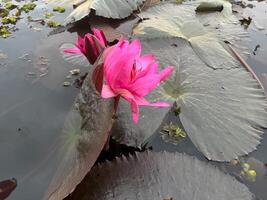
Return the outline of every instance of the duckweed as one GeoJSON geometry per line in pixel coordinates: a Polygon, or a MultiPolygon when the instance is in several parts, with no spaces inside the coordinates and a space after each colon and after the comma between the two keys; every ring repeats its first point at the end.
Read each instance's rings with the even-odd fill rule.
{"type": "Polygon", "coordinates": [[[51,28],[55,28],[61,26],[61,23],[54,21],[48,21],[47,24],[47,26],[51,28]]]}
{"type": "Polygon", "coordinates": [[[170,124],[164,126],[162,130],[162,133],[165,134],[166,134],[172,137],[177,138],[185,138],[186,136],[186,134],[182,129],[175,125],[171,122],[170,124]]]}
{"type": "Polygon", "coordinates": [[[16,24],[17,20],[17,18],[15,17],[5,17],[2,19],[2,23],[5,24],[16,24]]]}
{"type": "Polygon", "coordinates": [[[4,8],[8,10],[12,10],[18,7],[18,5],[14,4],[11,2],[7,2],[4,6],[4,8]]]}
{"type": "Polygon", "coordinates": [[[60,6],[57,6],[53,8],[54,13],[55,12],[64,13],[65,12],[65,8],[60,6]]]}
{"type": "Polygon", "coordinates": [[[49,12],[45,12],[44,15],[45,18],[48,19],[54,16],[54,14],[49,12]]]}
{"type": "Polygon", "coordinates": [[[21,8],[21,10],[27,13],[32,10],[35,10],[33,9],[37,6],[36,5],[35,3],[25,3],[21,8]]]}
{"type": "Polygon", "coordinates": [[[0,17],[3,17],[1,18],[8,16],[9,12],[7,9],[1,8],[0,9],[0,17]]]}
{"type": "Polygon", "coordinates": [[[6,38],[11,36],[11,32],[9,31],[8,26],[0,26],[0,37],[5,38],[6,38]]]}

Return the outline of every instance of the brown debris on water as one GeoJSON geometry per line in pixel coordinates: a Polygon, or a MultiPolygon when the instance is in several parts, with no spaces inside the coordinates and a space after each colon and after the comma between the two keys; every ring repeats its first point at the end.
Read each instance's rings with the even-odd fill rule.
{"type": "Polygon", "coordinates": [[[7,198],[17,186],[17,182],[15,178],[12,178],[12,179],[1,181],[0,182],[0,200],[3,200],[7,198]]]}

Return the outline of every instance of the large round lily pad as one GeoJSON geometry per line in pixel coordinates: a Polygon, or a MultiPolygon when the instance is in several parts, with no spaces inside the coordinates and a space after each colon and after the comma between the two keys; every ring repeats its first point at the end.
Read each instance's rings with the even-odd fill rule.
{"type": "Polygon", "coordinates": [[[185,154],[161,152],[159,153],[146,152],[139,153],[135,156],[128,158],[125,157],[119,158],[112,162],[107,162],[93,168],[83,183],[69,198],[73,200],[121,200],[146,200],[151,199],[156,200],[171,199],[194,200],[192,199],[203,200],[251,200],[255,196],[250,192],[246,186],[240,183],[233,177],[220,171],[219,169],[207,163],[198,160],[185,154]]]}

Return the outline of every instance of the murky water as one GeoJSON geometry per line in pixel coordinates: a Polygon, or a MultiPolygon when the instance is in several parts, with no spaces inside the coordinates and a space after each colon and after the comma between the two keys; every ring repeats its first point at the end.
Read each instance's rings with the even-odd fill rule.
{"type": "MultiPolygon", "coordinates": [[[[35,23],[28,24],[26,18],[19,21],[17,25],[19,30],[13,34],[15,36],[8,39],[0,39],[0,52],[4,53],[8,55],[8,59],[0,59],[0,95],[1,93],[0,110],[0,180],[8,179],[13,177],[18,180],[18,186],[8,199],[12,200],[22,199],[33,200],[40,199],[54,173],[56,168],[55,164],[58,158],[53,156],[58,147],[56,145],[64,123],[65,117],[72,105],[78,92],[75,87],[70,87],[66,88],[62,86],[70,70],[77,67],[65,62],[58,51],[59,45],[64,42],[73,42],[76,38],[76,33],[70,33],[66,32],[48,37],[47,34],[51,29],[47,28],[35,23]],[[35,31],[29,27],[30,25],[44,29],[40,31],[35,31]],[[1,158],[5,158],[4,163],[1,158]]],[[[265,133],[261,144],[256,151],[248,155],[244,159],[250,158],[251,166],[253,166],[258,173],[257,177],[255,181],[248,180],[244,177],[238,178],[241,182],[244,182],[259,199],[267,200],[267,168],[258,163],[267,163],[267,136],[265,133]]],[[[248,62],[259,76],[263,73],[267,73],[266,63],[267,45],[267,41],[266,30],[258,31],[252,23],[248,29],[250,33],[252,40],[250,44],[251,55],[248,60],[248,62]],[[261,45],[254,54],[252,53],[257,44],[261,45]]],[[[160,150],[184,152],[196,156],[203,161],[207,160],[197,150],[188,138],[181,141],[177,146],[165,142],[157,134],[151,142],[154,151],[162,151],[160,150]]],[[[251,10],[248,8],[245,10],[263,26],[267,28],[266,21],[261,19],[266,19],[267,6],[266,2],[255,3],[256,7],[251,10]]],[[[241,169],[237,167],[226,164],[213,163],[223,170],[238,177],[241,169]]],[[[40,16],[38,13],[44,13],[46,9],[46,5],[40,4],[32,14],[33,18],[40,16]]],[[[124,25],[119,28],[125,32],[129,32],[129,25],[124,25]]],[[[57,14],[55,19],[62,20],[66,14],[57,14]]],[[[74,77],[69,81],[74,81],[74,77]]]]}

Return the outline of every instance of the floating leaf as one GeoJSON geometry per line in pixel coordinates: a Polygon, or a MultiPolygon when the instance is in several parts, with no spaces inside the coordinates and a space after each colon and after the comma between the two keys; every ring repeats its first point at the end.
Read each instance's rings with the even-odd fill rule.
{"type": "MultiPolygon", "coordinates": [[[[66,196],[81,181],[83,174],[90,170],[106,141],[108,130],[112,124],[109,107],[112,102],[102,100],[97,94],[95,90],[91,91],[89,86],[81,90],[85,93],[79,95],[82,116],[86,118],[81,129],[81,118],[80,113],[76,110],[72,111],[74,114],[73,120],[68,120],[72,114],[67,115],[79,90],[63,88],[62,83],[64,78],[73,67],[64,64],[58,51],[58,46],[65,41],[73,41],[77,37],[62,33],[38,42],[34,46],[34,55],[30,52],[22,51],[17,57],[17,61],[28,68],[19,70],[22,79],[18,80],[15,74],[4,80],[0,79],[2,83],[7,83],[9,89],[25,91],[16,93],[16,99],[14,95],[14,101],[9,101],[7,95],[4,108],[0,110],[0,125],[1,129],[0,152],[1,163],[0,166],[0,178],[13,177],[17,178],[18,184],[17,189],[12,192],[11,199],[26,199],[41,200],[48,188],[49,184],[54,177],[54,181],[51,185],[50,192],[58,195],[64,189],[57,187],[60,185],[65,188],[66,196]],[[58,64],[62,67],[56,67],[45,77],[46,81],[44,81],[37,87],[29,87],[30,82],[24,80],[31,78],[26,74],[31,71],[39,75],[39,71],[34,66],[41,67],[40,71],[46,70],[50,66],[57,66],[58,64]],[[86,148],[86,144],[90,145],[89,153],[93,153],[89,156],[79,152],[86,148]],[[25,84],[10,84],[17,80],[17,83],[25,82],[25,84]],[[33,65],[27,61],[33,60],[33,65]],[[65,119],[66,124],[62,132],[65,119]],[[74,178],[68,179],[73,174],[74,178]],[[84,105],[93,107],[91,108],[83,106],[84,105]],[[25,57],[25,59],[18,58],[25,57]]],[[[86,80],[86,84],[92,84],[86,80]]],[[[0,92],[6,93],[5,89],[0,92]]],[[[0,63],[5,63],[1,59],[0,63]]]]}
{"type": "Polygon", "coordinates": [[[222,36],[215,31],[211,32],[212,29],[207,30],[198,20],[194,11],[195,5],[177,5],[169,3],[153,7],[140,15],[141,17],[150,19],[143,21],[137,25],[133,32],[139,37],[146,41],[148,47],[147,52],[156,52],[161,63],[167,64],[171,64],[177,67],[177,71],[172,79],[168,79],[166,84],[157,92],[168,100],[173,99],[181,109],[180,119],[189,137],[199,150],[209,159],[220,161],[229,161],[241,155],[245,155],[254,150],[260,142],[262,130],[261,127],[267,127],[266,100],[263,91],[260,89],[258,84],[236,59],[231,55],[219,40],[222,36]],[[160,38],[178,38],[171,40],[160,38]]]}
{"type": "MultiPolygon", "coordinates": [[[[140,38],[149,39],[165,37],[178,37],[187,40],[192,46],[194,50],[207,65],[213,68],[219,68],[238,67],[238,63],[223,46],[222,41],[227,40],[233,44],[238,45],[237,41],[241,40],[244,41],[246,34],[241,28],[237,19],[236,19],[231,15],[227,15],[227,18],[220,13],[216,16],[207,14],[208,15],[196,15],[195,9],[198,4],[175,5],[177,4],[166,3],[166,4],[155,6],[138,15],[142,18],[145,18],[149,20],[144,20],[134,28],[133,33],[140,38]]],[[[245,48],[239,47],[243,50],[245,48]]]]}
{"type": "Polygon", "coordinates": [[[170,199],[175,199],[190,200],[194,199],[205,200],[224,200],[228,199],[243,200],[252,200],[254,196],[245,185],[241,184],[234,178],[229,175],[222,172],[217,168],[207,163],[198,160],[188,155],[176,153],[177,154],[162,152],[163,153],[143,152],[129,158],[117,158],[116,161],[104,163],[93,168],[83,183],[71,196],[71,200],[83,200],[87,199],[94,200],[125,200],[142,200],[153,199],[157,200],[170,199]]]}
{"type": "Polygon", "coordinates": [[[179,116],[187,134],[199,150],[209,159],[221,161],[229,161],[241,155],[245,155],[254,150],[260,142],[260,136],[263,132],[261,128],[267,126],[266,99],[262,90],[255,79],[245,69],[240,66],[239,68],[219,69],[215,70],[209,67],[196,55],[191,47],[185,40],[179,39],[158,39],[156,40],[151,40],[147,42],[148,51],[155,52],[162,64],[168,63],[178,67],[178,71],[174,76],[167,80],[165,85],[158,89],[158,94],[167,99],[172,98],[180,108],[181,112],[179,116]]]}
{"type": "MultiPolygon", "coordinates": [[[[232,13],[232,7],[231,3],[225,0],[205,0],[204,2],[208,3],[212,3],[214,5],[222,5],[224,9],[220,12],[215,12],[203,14],[198,14],[196,15],[197,19],[201,22],[207,31],[215,34],[219,40],[223,41],[227,41],[231,43],[238,52],[245,58],[247,58],[249,54],[248,46],[249,40],[250,42],[249,36],[247,31],[242,28],[238,19],[232,13]]],[[[199,5],[197,0],[195,6],[199,5]]]]}
{"type": "Polygon", "coordinates": [[[55,6],[62,6],[71,7],[77,2],[83,2],[86,0],[76,0],[78,1],[74,0],[46,0],[46,2],[53,4],[55,6]]]}
{"type": "Polygon", "coordinates": [[[200,4],[196,7],[196,12],[212,12],[217,11],[221,12],[226,15],[231,15],[232,11],[232,6],[230,2],[225,0],[199,0],[196,2],[200,4]]]}
{"type": "MultiPolygon", "coordinates": [[[[79,1],[79,2],[72,13],[66,18],[65,23],[67,24],[75,22],[81,19],[90,14],[91,10],[95,10],[96,15],[105,17],[119,19],[128,17],[134,10],[137,10],[138,6],[142,4],[145,0],[130,0],[132,1],[124,0],[108,0],[110,1],[102,0],[85,0],[83,1],[79,1]]],[[[75,2],[74,0],[70,1],[68,0],[64,2],[67,4],[74,4],[75,2]]],[[[49,0],[47,1],[55,4],[60,2],[57,0],[49,0]]]]}
{"type": "MultiPolygon", "coordinates": [[[[132,119],[130,105],[123,99],[121,99],[118,108],[117,113],[117,117],[112,128],[112,136],[115,140],[119,142],[130,146],[141,147],[145,145],[150,137],[158,130],[169,111],[169,108],[147,107],[140,106],[140,118],[137,126],[132,119]]],[[[154,102],[155,99],[151,98],[154,102]]],[[[149,96],[154,92],[152,92],[149,96]]],[[[160,99],[155,100],[157,101],[160,99]]]]}
{"type": "Polygon", "coordinates": [[[84,84],[81,89],[81,92],[78,97],[79,112],[74,110],[69,116],[65,128],[66,137],[65,141],[65,145],[63,148],[64,155],[63,160],[57,171],[48,191],[45,199],[54,200],[62,199],[72,192],[90,170],[104,146],[108,138],[109,132],[112,126],[112,118],[113,100],[104,100],[96,90],[94,85],[91,80],[91,75],[89,74],[84,82],[84,84]]]}

